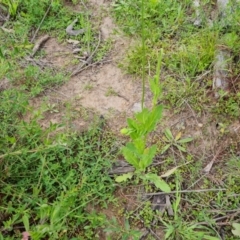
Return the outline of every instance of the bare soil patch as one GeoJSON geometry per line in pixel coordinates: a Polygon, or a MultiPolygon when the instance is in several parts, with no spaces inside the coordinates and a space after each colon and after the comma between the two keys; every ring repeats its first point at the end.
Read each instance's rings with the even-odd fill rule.
{"type": "MultiPolygon", "coordinates": [[[[40,106],[47,97],[52,104],[63,105],[69,101],[74,108],[82,108],[87,109],[99,115],[103,115],[108,121],[110,126],[114,129],[118,130],[124,125],[126,116],[131,114],[134,103],[139,102],[141,98],[141,86],[140,82],[124,72],[118,67],[118,63],[122,60],[126,51],[133,42],[121,33],[114,34],[114,30],[117,28],[110,16],[105,14],[100,23],[101,41],[105,41],[110,38],[114,41],[111,51],[107,57],[108,62],[95,66],[91,66],[86,70],[73,77],[67,82],[57,89],[46,91],[44,96],[33,99],[32,103],[34,108],[40,106]]],[[[44,50],[46,53],[46,60],[58,69],[63,69],[71,72],[74,67],[73,62],[77,60],[72,52],[71,45],[67,43],[61,43],[54,38],[50,38],[44,45],[44,50]]],[[[62,122],[63,118],[66,113],[64,108],[60,108],[57,113],[48,112],[41,121],[42,126],[47,126],[51,123],[58,123],[62,122]]],[[[101,6],[107,12],[109,3],[102,1],[91,1],[92,7],[101,6]]],[[[76,113],[74,123],[81,122],[80,126],[87,126],[86,118],[85,120],[80,113],[78,117],[76,113]]],[[[101,8],[94,12],[94,15],[100,14],[101,8]]],[[[80,129],[79,126],[75,128],[80,129]]]]}

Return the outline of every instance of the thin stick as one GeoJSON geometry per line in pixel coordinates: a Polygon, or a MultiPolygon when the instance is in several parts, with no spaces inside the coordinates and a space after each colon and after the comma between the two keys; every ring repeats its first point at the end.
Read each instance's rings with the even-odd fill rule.
{"type": "Polygon", "coordinates": [[[156,238],[154,239],[161,240],[161,238],[157,236],[155,232],[150,228],[149,229],[150,233],[156,238]]]}
{"type": "MultiPolygon", "coordinates": [[[[173,191],[169,192],[165,193],[167,192],[163,192],[149,193],[143,195],[147,196],[163,195],[169,194],[182,193],[199,193],[203,192],[218,191],[226,191],[227,189],[225,188],[223,189],[205,189],[193,190],[189,190],[173,191]]],[[[134,195],[125,195],[128,196],[136,196],[134,195]]]]}
{"type": "Polygon", "coordinates": [[[221,152],[225,150],[226,149],[221,146],[220,145],[216,153],[212,159],[203,170],[204,173],[209,173],[211,171],[213,164],[216,160],[220,154],[221,152]]]}
{"type": "MultiPolygon", "coordinates": [[[[212,219],[213,220],[217,222],[218,221],[228,218],[233,217],[239,214],[240,212],[240,211],[236,211],[236,212],[229,214],[227,214],[227,215],[212,219]]],[[[209,225],[209,222],[200,222],[195,225],[209,225]]]]}
{"type": "Polygon", "coordinates": [[[192,184],[192,185],[187,188],[188,191],[190,189],[197,184],[201,179],[205,177],[208,173],[206,173],[203,175],[192,184]]]}
{"type": "Polygon", "coordinates": [[[24,153],[32,153],[39,152],[43,150],[47,150],[51,148],[53,148],[61,145],[50,145],[44,148],[41,147],[37,149],[27,150],[29,151],[20,150],[13,152],[0,155],[0,159],[4,159],[2,158],[9,156],[20,155],[24,153]]]}
{"type": "Polygon", "coordinates": [[[88,58],[85,63],[84,63],[76,70],[70,75],[71,77],[76,75],[85,69],[89,67],[90,66],[88,66],[84,68],[84,67],[86,64],[90,64],[90,63],[92,59],[99,47],[101,40],[101,34],[99,30],[99,38],[98,43],[96,47],[92,53],[88,58]]]}
{"type": "Polygon", "coordinates": [[[34,34],[34,35],[31,40],[31,43],[34,41],[37,34],[41,26],[47,15],[48,14],[52,4],[52,0],[46,12],[45,13],[45,14],[42,19],[37,29],[34,34]]]}
{"type": "Polygon", "coordinates": [[[34,56],[36,53],[45,42],[49,39],[49,35],[45,35],[42,37],[37,41],[36,42],[32,51],[31,57],[35,57],[34,56]]]}
{"type": "Polygon", "coordinates": [[[107,60],[103,61],[102,60],[95,62],[86,66],[85,65],[87,64],[83,64],[81,68],[77,71],[77,70],[70,75],[70,77],[72,77],[76,75],[89,68],[90,67],[94,66],[98,64],[103,63],[103,64],[106,63],[113,61],[111,60],[107,60]]]}
{"type": "Polygon", "coordinates": [[[144,23],[144,0],[142,0],[142,7],[141,5],[142,11],[141,13],[142,17],[141,15],[142,32],[142,52],[143,50],[142,57],[142,92],[141,107],[143,110],[145,98],[145,67],[144,69],[145,65],[146,52],[145,49],[145,36],[144,29],[145,31],[144,26],[145,28],[144,23]]]}

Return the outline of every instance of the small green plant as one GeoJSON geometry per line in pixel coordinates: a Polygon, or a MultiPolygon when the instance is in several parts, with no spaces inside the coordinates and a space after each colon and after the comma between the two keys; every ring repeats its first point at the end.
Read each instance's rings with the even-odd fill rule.
{"type": "Polygon", "coordinates": [[[212,112],[215,113],[220,114],[220,113],[225,116],[227,116],[233,118],[239,118],[240,114],[240,94],[238,93],[228,93],[222,90],[220,90],[219,93],[220,96],[214,107],[212,108],[212,112]]]}
{"type": "Polygon", "coordinates": [[[112,220],[108,222],[108,226],[104,231],[110,234],[109,235],[107,238],[107,240],[109,240],[113,239],[111,233],[114,233],[114,239],[119,240],[125,240],[130,239],[135,240],[139,240],[141,236],[141,232],[137,230],[131,229],[130,225],[128,220],[125,220],[124,225],[125,226],[119,226],[119,224],[116,219],[117,218],[112,218],[112,220]]]}
{"type": "Polygon", "coordinates": [[[179,151],[186,152],[186,148],[182,145],[184,144],[192,141],[194,139],[190,137],[186,138],[181,138],[182,134],[180,131],[175,137],[174,137],[170,129],[168,128],[167,128],[164,133],[165,135],[165,139],[164,139],[167,144],[163,147],[162,152],[163,153],[168,150],[171,146],[175,146],[179,151]]]}
{"type": "Polygon", "coordinates": [[[179,214],[180,209],[181,194],[178,192],[179,188],[179,184],[177,179],[177,184],[176,189],[177,187],[176,199],[173,205],[174,219],[167,222],[165,220],[161,219],[161,221],[165,227],[165,238],[163,239],[176,240],[193,240],[204,239],[213,240],[217,240],[220,238],[211,236],[211,235],[216,233],[215,232],[208,228],[204,226],[198,225],[200,224],[186,222],[181,216],[181,214],[179,214]]]}
{"type": "Polygon", "coordinates": [[[163,222],[164,226],[165,224],[166,230],[165,239],[168,240],[177,240],[175,239],[182,240],[196,240],[200,239],[213,240],[219,240],[219,238],[218,237],[214,237],[210,235],[209,235],[205,232],[210,230],[209,229],[205,227],[190,223],[185,222],[181,219],[177,219],[179,220],[169,223],[163,222]]]}
{"type": "Polygon", "coordinates": [[[93,89],[93,85],[91,83],[87,83],[84,87],[84,90],[89,91],[91,91],[93,89]]]}
{"type": "Polygon", "coordinates": [[[119,94],[111,87],[109,87],[106,92],[105,95],[107,97],[112,96],[116,96],[119,94]]]}
{"type": "Polygon", "coordinates": [[[58,113],[59,111],[57,108],[56,104],[47,103],[46,108],[47,111],[50,111],[50,113],[58,113]]]}
{"type": "MultiPolygon", "coordinates": [[[[163,51],[162,49],[159,55],[157,69],[156,74],[150,81],[150,87],[153,94],[152,109],[142,108],[142,111],[138,113],[135,113],[134,118],[127,118],[128,128],[121,129],[121,133],[127,135],[131,138],[131,142],[128,142],[125,147],[122,148],[122,152],[127,162],[131,164],[136,170],[136,173],[143,181],[148,182],[148,181],[154,183],[156,187],[164,191],[169,192],[170,188],[167,183],[156,174],[152,173],[142,174],[146,169],[147,167],[151,165],[156,154],[157,149],[157,145],[147,146],[147,138],[150,133],[154,130],[161,119],[162,115],[163,106],[157,104],[158,100],[161,95],[161,91],[160,80],[159,81],[163,51]]],[[[116,179],[117,182],[125,181],[133,176],[132,172],[118,177],[116,179]]],[[[144,94],[143,97],[144,100],[144,94]]]]}

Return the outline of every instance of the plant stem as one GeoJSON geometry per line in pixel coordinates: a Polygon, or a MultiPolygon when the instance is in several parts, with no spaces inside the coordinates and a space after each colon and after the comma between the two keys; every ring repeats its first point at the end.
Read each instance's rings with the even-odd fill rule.
{"type": "Polygon", "coordinates": [[[142,93],[141,106],[142,110],[144,108],[145,92],[145,63],[146,57],[145,40],[145,34],[144,30],[145,32],[144,15],[144,0],[142,0],[141,11],[142,11],[141,14],[141,19],[142,33],[142,37],[141,35],[142,41],[142,93]]]}

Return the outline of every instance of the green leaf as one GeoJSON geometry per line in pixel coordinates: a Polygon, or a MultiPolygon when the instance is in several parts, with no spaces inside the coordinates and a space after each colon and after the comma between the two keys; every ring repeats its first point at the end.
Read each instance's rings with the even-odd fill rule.
{"type": "Polygon", "coordinates": [[[157,146],[155,145],[153,145],[149,148],[145,149],[140,162],[139,164],[141,169],[143,169],[143,170],[147,167],[152,164],[154,156],[155,156],[157,150],[157,146]]]}
{"type": "Polygon", "coordinates": [[[115,181],[119,183],[122,182],[126,182],[127,180],[132,178],[133,174],[134,173],[127,173],[116,177],[115,181]]]}
{"type": "Polygon", "coordinates": [[[164,146],[161,152],[161,154],[162,154],[168,150],[170,148],[171,144],[166,144],[168,145],[164,146]]]}
{"type": "Polygon", "coordinates": [[[162,116],[162,114],[163,106],[161,105],[157,105],[159,106],[154,107],[151,112],[148,118],[144,127],[144,128],[146,132],[147,133],[148,133],[154,130],[157,124],[160,120],[162,116]]]}
{"type": "Polygon", "coordinates": [[[156,70],[156,74],[159,78],[160,77],[161,69],[162,62],[162,58],[164,54],[163,47],[162,49],[161,47],[160,52],[158,55],[158,61],[156,70]]]}
{"type": "Polygon", "coordinates": [[[141,150],[140,152],[136,146],[135,146],[134,142],[128,142],[126,145],[126,146],[132,153],[132,154],[136,155],[136,157],[140,159],[141,154],[141,150]]]}
{"type": "Polygon", "coordinates": [[[124,224],[126,230],[130,230],[130,225],[128,220],[126,220],[124,224]]]}
{"type": "Polygon", "coordinates": [[[22,218],[23,223],[26,231],[29,231],[30,228],[29,225],[30,227],[29,222],[29,216],[25,214],[24,215],[22,218]]]}
{"type": "Polygon", "coordinates": [[[234,228],[232,231],[233,235],[236,236],[240,237],[240,224],[238,223],[232,223],[232,227],[234,228]]]}
{"type": "Polygon", "coordinates": [[[132,131],[128,128],[124,128],[120,130],[121,134],[125,135],[129,135],[132,131]]]}
{"type": "Polygon", "coordinates": [[[189,137],[190,138],[186,138],[176,141],[179,143],[187,143],[193,141],[193,138],[189,137]]]}
{"type": "Polygon", "coordinates": [[[219,238],[210,236],[208,235],[203,235],[203,239],[210,240],[219,240],[219,238]]]}
{"type": "Polygon", "coordinates": [[[164,192],[168,192],[167,193],[171,191],[171,189],[169,185],[162,179],[157,175],[152,173],[149,173],[147,174],[143,177],[153,183],[154,183],[155,186],[160,189],[164,192]]]}
{"type": "Polygon", "coordinates": [[[185,152],[186,152],[186,149],[181,146],[177,144],[174,144],[174,146],[176,146],[180,151],[185,152]]]}
{"type": "Polygon", "coordinates": [[[170,140],[172,140],[170,141],[174,140],[174,138],[172,134],[170,129],[168,128],[167,128],[164,133],[165,133],[166,137],[170,140]]]}
{"type": "Polygon", "coordinates": [[[173,174],[179,167],[178,165],[177,167],[175,167],[169,170],[160,176],[163,177],[161,178],[167,177],[173,174]]]}
{"type": "Polygon", "coordinates": [[[153,99],[152,101],[154,106],[156,105],[159,97],[160,97],[161,91],[161,87],[160,87],[158,82],[159,82],[158,78],[159,78],[156,74],[149,82],[150,88],[153,94],[153,99]]]}
{"type": "Polygon", "coordinates": [[[133,139],[133,143],[136,149],[137,149],[139,154],[143,154],[145,147],[146,144],[144,139],[142,138],[138,138],[134,140],[133,139]]]}
{"type": "Polygon", "coordinates": [[[155,96],[157,92],[158,87],[159,87],[157,83],[156,84],[157,78],[156,74],[152,79],[149,80],[150,90],[151,88],[151,90],[154,95],[155,96]]]}
{"type": "Polygon", "coordinates": [[[122,150],[123,155],[127,162],[137,169],[139,169],[139,159],[138,159],[130,148],[128,144],[127,146],[123,147],[122,150]]]}
{"type": "Polygon", "coordinates": [[[61,205],[59,205],[61,204],[57,205],[54,207],[52,208],[54,208],[51,215],[50,220],[50,224],[53,225],[59,220],[59,214],[61,209],[61,205]]]}
{"type": "Polygon", "coordinates": [[[164,239],[168,239],[173,233],[174,235],[174,229],[175,231],[174,226],[170,225],[169,224],[166,232],[166,233],[164,237],[166,238],[164,239]]]}
{"type": "Polygon", "coordinates": [[[129,118],[128,117],[127,121],[129,128],[134,129],[132,130],[136,130],[138,128],[138,124],[133,120],[135,119],[129,118]]]}
{"type": "Polygon", "coordinates": [[[141,136],[141,127],[142,129],[141,125],[138,124],[134,119],[128,118],[127,121],[129,128],[129,134],[132,139],[135,139],[141,136]]]}
{"type": "Polygon", "coordinates": [[[135,114],[136,119],[140,122],[138,123],[144,124],[146,123],[150,114],[150,112],[148,108],[143,108],[142,111],[135,114]]]}

